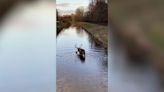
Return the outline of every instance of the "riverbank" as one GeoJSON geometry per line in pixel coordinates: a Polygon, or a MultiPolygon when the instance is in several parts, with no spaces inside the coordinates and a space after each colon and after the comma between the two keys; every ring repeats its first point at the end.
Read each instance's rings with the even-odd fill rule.
{"type": "Polygon", "coordinates": [[[85,32],[88,32],[93,38],[94,39],[98,42],[97,43],[101,44],[104,48],[107,48],[108,46],[108,27],[103,25],[94,24],[92,23],[83,22],[79,22],[72,25],[81,27],[87,31],[85,32]]]}
{"type": "Polygon", "coordinates": [[[72,24],[68,22],[66,22],[58,21],[57,24],[57,36],[61,31],[62,29],[67,28],[72,24]]]}

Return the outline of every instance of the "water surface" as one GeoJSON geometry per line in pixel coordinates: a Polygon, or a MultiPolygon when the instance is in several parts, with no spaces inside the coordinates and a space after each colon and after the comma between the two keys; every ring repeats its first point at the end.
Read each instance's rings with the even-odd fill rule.
{"type": "Polygon", "coordinates": [[[107,92],[107,78],[108,80],[107,71],[107,54],[103,47],[97,45],[90,35],[88,35],[86,31],[80,28],[72,27],[65,29],[57,36],[57,92],[107,92]],[[78,57],[75,52],[76,52],[76,50],[75,45],[79,46],[82,44],[82,46],[81,47],[85,49],[86,51],[86,58],[84,61],[79,58],[78,57]]]}

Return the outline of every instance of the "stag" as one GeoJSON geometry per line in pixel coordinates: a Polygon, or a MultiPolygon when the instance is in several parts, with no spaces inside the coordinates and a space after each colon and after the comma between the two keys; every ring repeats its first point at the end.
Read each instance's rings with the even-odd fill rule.
{"type": "Polygon", "coordinates": [[[77,48],[76,54],[82,59],[85,59],[85,51],[82,47],[81,49],[82,43],[80,47],[77,47],[75,44],[75,48],[77,48]]]}

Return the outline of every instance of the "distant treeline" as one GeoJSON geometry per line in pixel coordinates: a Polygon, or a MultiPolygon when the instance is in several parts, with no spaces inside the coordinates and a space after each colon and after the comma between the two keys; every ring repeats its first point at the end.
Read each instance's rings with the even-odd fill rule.
{"type": "Polygon", "coordinates": [[[86,12],[83,7],[78,8],[75,13],[74,16],[74,20],[77,21],[83,21],[93,23],[107,25],[108,23],[108,5],[107,0],[91,0],[89,6],[88,4],[88,9],[86,12]]]}
{"type": "Polygon", "coordinates": [[[71,25],[72,20],[72,16],[70,15],[59,16],[58,10],[57,12],[57,36],[59,34],[62,29],[67,28],[71,25]]]}
{"type": "Polygon", "coordinates": [[[72,16],[70,15],[65,15],[61,16],[57,15],[57,21],[64,22],[71,22],[72,20],[72,16]]]}
{"type": "Polygon", "coordinates": [[[91,0],[89,4],[87,9],[85,9],[82,7],[77,8],[74,14],[70,15],[62,15],[64,16],[59,15],[58,10],[57,11],[57,21],[65,21],[63,22],[70,21],[78,21],[87,22],[99,24],[103,25],[107,25],[108,23],[108,5],[107,0],[91,0]]]}

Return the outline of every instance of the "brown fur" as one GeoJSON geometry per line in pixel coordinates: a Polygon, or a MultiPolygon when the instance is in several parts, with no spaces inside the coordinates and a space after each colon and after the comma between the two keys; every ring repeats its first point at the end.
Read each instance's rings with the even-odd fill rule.
{"type": "Polygon", "coordinates": [[[81,48],[77,48],[80,55],[85,55],[85,50],[81,48]]]}

